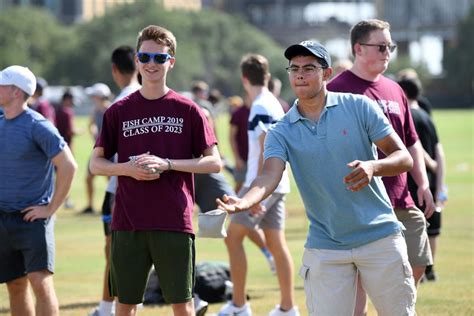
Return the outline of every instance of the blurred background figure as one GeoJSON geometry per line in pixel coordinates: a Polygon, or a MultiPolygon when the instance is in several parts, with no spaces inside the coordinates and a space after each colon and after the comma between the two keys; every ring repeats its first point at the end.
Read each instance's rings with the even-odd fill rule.
{"type": "Polygon", "coordinates": [[[431,116],[433,106],[432,105],[428,98],[422,95],[422,86],[421,81],[419,78],[418,74],[415,69],[411,68],[407,68],[400,70],[397,74],[397,76],[398,80],[409,79],[416,80],[420,88],[419,94],[417,98],[418,106],[422,108],[427,114],[431,116]]]}
{"type": "Polygon", "coordinates": [[[224,113],[228,113],[228,105],[225,101],[225,99],[219,89],[214,88],[209,90],[208,101],[212,104],[215,118],[224,113]]]}
{"type": "MultiPolygon", "coordinates": [[[[112,94],[110,89],[105,83],[97,83],[92,86],[85,89],[85,93],[89,96],[93,103],[94,107],[90,116],[88,128],[91,135],[95,144],[101,128],[102,127],[103,115],[105,111],[111,104],[110,99],[112,94]]],[[[84,214],[92,214],[95,212],[93,207],[94,193],[94,186],[93,181],[95,176],[87,168],[86,183],[87,205],[81,213],[84,214]]]]}
{"type": "MultiPolygon", "coordinates": [[[[440,234],[441,224],[441,211],[444,207],[447,200],[447,195],[445,183],[445,157],[443,147],[439,140],[437,131],[434,122],[425,110],[420,107],[418,101],[421,91],[421,84],[419,80],[415,78],[406,78],[398,81],[407,96],[413,120],[424,151],[424,156],[427,174],[431,191],[437,205],[436,212],[428,219],[429,225],[427,230],[433,258],[433,264],[426,267],[425,274],[425,279],[429,281],[436,281],[437,277],[434,270],[435,257],[437,246],[437,238],[440,234]]],[[[423,209],[418,200],[416,194],[418,187],[411,176],[409,175],[408,182],[409,190],[418,208],[423,209]]]]}
{"type": "MultiPolygon", "coordinates": [[[[195,202],[199,206],[200,212],[205,213],[217,208],[216,198],[220,198],[224,195],[232,196],[236,194],[226,179],[222,172],[218,173],[202,174],[194,173],[195,193],[195,202]]],[[[213,106],[206,98],[209,90],[207,83],[200,81],[196,81],[191,85],[192,98],[201,108],[204,112],[218,139],[218,134],[215,130],[213,106]],[[210,110],[207,109],[211,106],[210,110]]],[[[259,248],[264,255],[269,265],[271,272],[275,272],[274,258],[268,249],[265,242],[265,238],[262,231],[258,229],[252,229],[247,235],[252,242],[259,248]]],[[[248,121],[242,127],[245,134],[245,139],[244,143],[248,144],[247,127],[248,121]]],[[[229,171],[227,162],[224,157],[220,157],[229,171]]],[[[248,152],[248,145],[243,151],[248,152]]],[[[245,181],[245,172],[242,177],[245,181]]],[[[240,99],[241,104],[244,102],[240,99]]],[[[203,300],[195,300],[198,302],[203,300]]],[[[198,310],[198,305],[195,309],[198,310]]],[[[245,164],[247,159],[245,158],[245,164]]]]}
{"type": "MultiPolygon", "coordinates": [[[[113,316],[115,312],[115,304],[114,297],[110,295],[109,284],[110,259],[111,235],[112,235],[111,224],[116,193],[118,182],[117,176],[111,176],[108,181],[102,207],[102,219],[105,238],[105,261],[104,274],[102,286],[102,297],[98,305],[90,312],[88,316],[113,316]]],[[[114,49],[111,55],[111,71],[113,79],[120,91],[113,101],[112,104],[118,101],[139,89],[140,85],[138,84],[136,64],[134,60],[135,56],[135,51],[131,46],[123,45],[114,49]]],[[[114,155],[114,161],[117,161],[117,155],[114,155]]]]}
{"type": "Polygon", "coordinates": [[[231,110],[230,126],[229,133],[229,141],[231,148],[234,161],[233,176],[235,182],[234,187],[235,192],[238,193],[242,187],[244,182],[247,169],[248,145],[248,138],[247,133],[248,119],[250,112],[250,106],[248,102],[244,102],[240,96],[233,96],[228,98],[228,102],[231,110]]]}
{"type": "Polygon", "coordinates": [[[191,86],[192,100],[198,104],[204,111],[213,129],[215,129],[214,122],[214,117],[215,115],[213,105],[209,100],[209,87],[207,83],[203,81],[194,81],[191,86]]]}
{"type": "MultiPolygon", "coordinates": [[[[66,89],[62,96],[61,100],[55,112],[56,116],[56,126],[60,134],[64,139],[71,150],[74,154],[72,139],[77,133],[74,127],[74,97],[71,90],[66,89]]],[[[75,207],[69,196],[65,200],[65,209],[71,209],[75,207]]]]}
{"type": "Polygon", "coordinates": [[[74,97],[71,90],[66,89],[62,96],[61,100],[56,110],[56,124],[57,128],[61,135],[65,140],[70,148],[72,149],[72,140],[75,135],[74,122],[74,115],[75,117],[74,108],[74,97]]]}
{"type": "Polygon", "coordinates": [[[353,63],[351,60],[347,59],[337,59],[333,64],[333,72],[332,77],[335,77],[343,71],[351,69],[353,65],[353,63]]]}
{"type": "Polygon", "coordinates": [[[273,77],[269,80],[268,84],[268,88],[278,100],[282,107],[285,114],[290,109],[290,105],[285,100],[280,97],[281,92],[282,84],[281,80],[275,77],[273,77]]]}
{"type": "Polygon", "coordinates": [[[46,98],[43,97],[43,91],[48,85],[46,80],[40,77],[36,77],[36,89],[33,95],[29,98],[28,102],[28,106],[32,109],[43,115],[43,116],[54,124],[55,124],[55,111],[53,107],[46,98]]]}

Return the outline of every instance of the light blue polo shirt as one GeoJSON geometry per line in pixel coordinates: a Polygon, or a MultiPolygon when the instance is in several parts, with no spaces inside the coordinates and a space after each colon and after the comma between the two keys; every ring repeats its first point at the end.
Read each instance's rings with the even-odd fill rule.
{"type": "Polygon", "coordinates": [[[345,93],[328,92],[326,106],[321,113],[319,121],[315,122],[303,117],[296,103],[283,118],[270,128],[265,141],[264,159],[274,157],[290,163],[294,177],[303,200],[310,223],[309,231],[305,247],[312,248],[341,250],[355,248],[401,231],[403,227],[398,221],[393,211],[381,177],[374,177],[368,186],[357,192],[351,192],[343,182],[343,178],[353,170],[346,165],[355,160],[367,161],[377,159],[376,145],[372,144],[394,132],[387,119],[376,103],[364,96],[345,93]]]}

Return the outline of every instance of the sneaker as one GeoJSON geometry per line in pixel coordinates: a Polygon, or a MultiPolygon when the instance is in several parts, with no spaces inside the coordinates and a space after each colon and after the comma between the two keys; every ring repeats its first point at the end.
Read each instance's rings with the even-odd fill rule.
{"type": "Polygon", "coordinates": [[[424,277],[425,280],[426,278],[426,281],[435,282],[437,279],[437,277],[433,269],[432,269],[429,271],[425,272],[424,277]]]}
{"type": "Polygon", "coordinates": [[[220,316],[252,316],[252,312],[250,308],[250,304],[248,303],[240,307],[235,306],[232,301],[228,301],[226,305],[223,306],[217,315],[220,316]]]}
{"type": "Polygon", "coordinates": [[[70,198],[66,198],[64,204],[65,209],[72,209],[74,208],[74,204],[70,198]]]}
{"type": "Polygon", "coordinates": [[[198,295],[196,294],[194,298],[195,315],[198,316],[204,316],[207,311],[208,307],[208,302],[201,299],[200,299],[198,295]]]}
{"type": "MultiPolygon", "coordinates": [[[[92,312],[87,315],[89,316],[103,316],[100,312],[99,307],[96,307],[92,312]]],[[[113,310],[112,310],[110,315],[113,316],[115,316],[115,301],[114,303],[113,310]]]]}
{"type": "Polygon", "coordinates": [[[92,312],[87,315],[89,316],[101,316],[99,310],[99,308],[97,307],[93,310],[92,311],[92,312]]]}
{"type": "Polygon", "coordinates": [[[276,305],[276,307],[267,315],[270,316],[300,316],[300,314],[297,306],[293,306],[290,310],[286,311],[282,311],[280,308],[280,305],[276,305]]]}
{"type": "Polygon", "coordinates": [[[81,214],[93,214],[94,212],[93,208],[91,207],[86,207],[82,212],[81,210],[81,214]]]}

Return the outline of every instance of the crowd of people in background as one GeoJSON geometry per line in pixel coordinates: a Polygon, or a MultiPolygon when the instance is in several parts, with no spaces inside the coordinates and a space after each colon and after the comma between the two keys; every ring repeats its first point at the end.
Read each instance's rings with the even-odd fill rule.
{"type": "MultiPolygon", "coordinates": [[[[297,101],[291,104],[281,97],[282,81],[272,76],[266,56],[254,54],[243,55],[239,68],[244,95],[224,96],[201,79],[190,83],[190,94],[185,96],[168,87],[167,76],[176,62],[176,40],[171,31],[152,24],[139,32],[136,49],[121,45],[111,53],[111,75],[120,92],[115,98],[109,86],[98,81],[84,90],[93,105],[87,128],[94,144],[85,176],[85,207],[79,214],[97,214],[94,206],[95,194],[104,194],[101,212],[105,237],[105,265],[101,300],[90,316],[135,315],[142,298],[150,269],[155,268],[164,297],[176,315],[205,315],[209,304],[193,293],[195,246],[192,212],[196,208],[204,214],[219,208],[231,214],[224,242],[228,252],[233,289],[232,298],[219,311],[218,316],[253,315],[246,291],[248,263],[243,241],[246,236],[260,249],[279,285],[280,300],[269,316],[300,316],[294,298],[293,261],[285,239],[285,196],[291,190],[287,170],[290,165],[310,223],[300,275],[304,282],[308,315],[367,315],[367,292],[377,311],[385,315],[414,315],[418,282],[436,280],[434,262],[441,225],[441,212],[447,200],[444,153],[431,113],[431,104],[422,94],[421,82],[412,69],[400,71],[396,82],[384,75],[396,46],[391,39],[389,23],[378,20],[365,20],[354,25],[350,32],[353,60],[332,61],[326,48],[318,42],[309,40],[288,47],[285,52],[289,82],[297,101]],[[229,115],[229,135],[217,135],[216,124],[223,112],[229,115]],[[93,179],[98,175],[108,177],[106,192],[96,192],[93,179]],[[231,157],[223,157],[216,144],[230,143],[231,157]]],[[[52,279],[54,268],[54,214],[59,207],[75,208],[68,192],[77,167],[74,157],[74,137],[83,132],[74,125],[74,94],[67,88],[55,107],[43,96],[48,83],[25,67],[11,66],[0,72],[0,159],[4,168],[0,169],[0,237],[9,241],[0,245],[0,281],[7,284],[13,315],[38,315],[58,315],[59,309],[52,279]],[[36,297],[36,308],[27,287],[30,283],[36,297]],[[24,245],[31,238],[38,240],[36,245],[24,245]]]]}

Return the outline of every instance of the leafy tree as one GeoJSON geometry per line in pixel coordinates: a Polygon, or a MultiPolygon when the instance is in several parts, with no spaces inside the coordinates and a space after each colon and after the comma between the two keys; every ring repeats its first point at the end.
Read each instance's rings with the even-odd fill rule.
{"type": "Polygon", "coordinates": [[[101,17],[76,27],[78,47],[57,62],[62,65],[61,77],[68,81],[86,85],[96,81],[102,81],[111,84],[109,55],[112,49],[118,45],[127,44],[135,47],[138,31],[150,24],[156,24],[170,29],[175,35],[177,39],[177,62],[173,70],[168,77],[170,86],[178,90],[188,90],[192,80],[201,79],[207,81],[211,86],[219,89],[226,94],[237,93],[240,89],[240,77],[238,69],[240,60],[243,54],[250,52],[262,53],[269,58],[270,63],[278,77],[283,77],[285,63],[281,48],[264,34],[240,20],[223,13],[210,11],[190,12],[177,10],[171,11],[166,11],[151,1],[141,1],[137,3],[119,6],[101,17]]]}
{"type": "Polygon", "coordinates": [[[242,93],[240,81],[239,63],[243,55],[250,52],[262,54],[268,58],[273,75],[285,81],[287,77],[284,68],[287,62],[283,56],[283,49],[267,36],[242,20],[223,13],[206,10],[198,12],[190,12],[178,10],[166,11],[154,1],[140,0],[132,4],[124,4],[107,11],[105,15],[70,27],[60,26],[53,17],[42,11],[28,7],[12,9],[9,13],[0,15],[0,48],[2,52],[0,59],[0,66],[15,63],[29,65],[35,73],[43,75],[51,84],[76,85],[88,86],[96,82],[104,82],[115,88],[110,73],[110,54],[115,47],[126,44],[134,47],[138,31],[151,24],[161,25],[171,30],[177,38],[177,62],[168,77],[170,86],[177,90],[188,90],[192,80],[203,79],[212,87],[220,89],[225,95],[242,93]],[[18,34],[14,38],[10,34],[18,34]]]}
{"type": "Polygon", "coordinates": [[[70,29],[59,24],[55,17],[50,14],[46,11],[35,8],[23,7],[4,10],[0,16],[0,69],[13,64],[17,64],[27,66],[36,74],[40,76],[46,76],[55,66],[55,56],[61,53],[72,42],[70,38],[70,29]]]}
{"type": "Polygon", "coordinates": [[[432,75],[430,74],[426,64],[424,63],[413,65],[413,64],[408,55],[404,55],[396,57],[396,59],[390,62],[389,67],[386,74],[395,78],[396,78],[398,72],[403,69],[410,68],[414,69],[422,82],[423,86],[427,86],[430,82],[432,75]]]}

